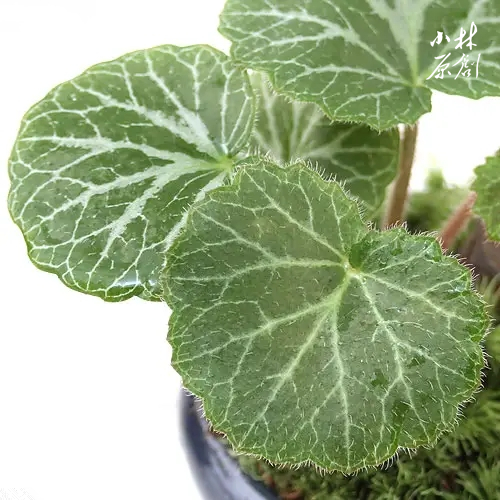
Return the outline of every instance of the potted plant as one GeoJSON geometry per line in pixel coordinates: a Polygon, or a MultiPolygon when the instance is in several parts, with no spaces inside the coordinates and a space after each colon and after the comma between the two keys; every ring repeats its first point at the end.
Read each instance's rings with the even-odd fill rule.
{"type": "MultiPolygon", "coordinates": [[[[500,352],[500,328],[496,328],[486,338],[486,351],[490,357],[482,391],[476,399],[465,407],[462,418],[454,429],[440,438],[433,448],[421,448],[414,454],[402,454],[384,467],[374,468],[346,476],[337,472],[327,474],[312,467],[292,468],[275,466],[254,456],[235,453],[223,435],[213,432],[202,415],[201,404],[192,398],[185,399],[183,410],[184,436],[192,465],[199,484],[210,498],[250,498],[254,500],[273,499],[309,499],[320,500],[362,498],[466,498],[489,499],[497,498],[500,486],[497,472],[499,460],[497,443],[500,438],[500,402],[499,398],[500,352]]],[[[476,279],[476,287],[490,305],[493,318],[493,325],[497,325],[500,317],[498,288],[500,279],[500,247],[487,240],[484,233],[484,226],[478,218],[474,218],[453,245],[453,252],[473,268],[476,279]]],[[[424,191],[411,193],[406,217],[408,230],[414,233],[446,227],[460,201],[469,192],[462,187],[448,186],[439,170],[430,171],[424,191]]]]}
{"type": "Polygon", "coordinates": [[[499,0],[459,5],[449,0],[406,3],[322,1],[229,0],[221,16],[220,32],[232,41],[231,57],[208,46],[164,46],[138,51],[93,67],[71,81],[59,85],[25,114],[10,160],[9,211],[25,237],[30,259],[41,269],[54,273],[70,288],[114,302],[134,297],[166,302],[172,310],[167,337],[173,349],[172,363],[207,419],[216,435],[202,433],[226,458],[235,452],[240,466],[262,483],[248,483],[251,493],[233,492],[234,500],[259,494],[284,498],[412,498],[416,496],[497,498],[500,383],[495,363],[500,360],[493,313],[496,301],[498,264],[496,247],[485,238],[500,239],[499,191],[500,161],[496,155],[477,168],[475,181],[457,204],[442,184],[431,195],[453,212],[427,219],[413,234],[404,223],[419,117],[429,111],[432,89],[473,98],[500,94],[498,36],[499,0]],[[447,217],[438,233],[420,233],[434,230],[447,217]]]}

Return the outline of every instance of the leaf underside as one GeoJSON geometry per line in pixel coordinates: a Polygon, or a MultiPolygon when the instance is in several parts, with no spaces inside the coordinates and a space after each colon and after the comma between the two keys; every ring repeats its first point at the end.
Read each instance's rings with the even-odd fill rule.
{"type": "Polygon", "coordinates": [[[251,68],[267,72],[276,90],[298,100],[315,102],[333,119],[367,123],[378,130],[393,127],[399,123],[412,124],[423,114],[431,110],[431,89],[472,98],[500,95],[500,0],[416,0],[411,2],[400,0],[228,0],[221,16],[220,32],[233,42],[232,53],[234,58],[251,68]],[[442,59],[435,58],[451,54],[443,64],[449,64],[442,78],[430,77],[442,59]],[[462,53],[469,57],[470,76],[456,76],[461,69],[462,53]],[[472,21],[478,28],[472,40],[476,47],[467,47],[472,21]],[[461,28],[467,31],[461,48],[456,48],[461,28]],[[431,46],[439,31],[443,33],[443,42],[431,46]],[[476,62],[480,53],[477,77],[476,62]]]}
{"type": "Polygon", "coordinates": [[[168,45],[128,54],[113,61],[94,66],[76,78],[55,88],[25,115],[10,160],[11,191],[9,197],[9,209],[14,220],[20,227],[26,239],[30,258],[38,267],[57,274],[68,287],[113,301],[126,299],[134,295],[153,300],[160,299],[159,273],[164,264],[164,253],[183,228],[187,209],[193,201],[201,199],[206,191],[222,184],[231,170],[231,158],[248,143],[254,120],[254,96],[247,75],[233,65],[227,56],[207,46],[176,47],[168,45]]]}
{"type": "Polygon", "coordinates": [[[474,206],[474,212],[484,220],[489,237],[494,240],[500,241],[500,156],[495,156],[487,158],[485,164],[475,168],[476,178],[471,189],[477,193],[477,199],[474,206]]]}
{"type": "Polygon", "coordinates": [[[308,161],[326,179],[333,178],[342,183],[348,191],[362,201],[368,216],[372,216],[383,202],[387,186],[393,181],[397,171],[399,148],[399,134],[397,128],[381,133],[375,131],[366,125],[332,122],[317,105],[288,100],[273,91],[266,77],[260,74],[253,74],[251,80],[258,97],[257,120],[252,136],[251,148],[262,154],[268,155],[280,164],[292,163],[300,159],[308,161]]]}
{"type": "Polygon", "coordinates": [[[488,323],[483,303],[471,289],[470,271],[442,252],[435,238],[410,235],[401,228],[380,233],[367,228],[360,218],[358,207],[336,182],[328,182],[302,164],[282,168],[268,163],[240,168],[232,186],[217,189],[192,208],[184,232],[170,249],[164,279],[165,298],[173,311],[169,326],[169,341],[173,348],[172,362],[187,388],[203,400],[205,413],[216,429],[225,433],[237,451],[262,456],[274,463],[298,464],[308,461],[325,469],[349,472],[385,461],[399,449],[431,443],[455,423],[458,405],[469,398],[479,383],[483,359],[480,343],[488,323]]]}

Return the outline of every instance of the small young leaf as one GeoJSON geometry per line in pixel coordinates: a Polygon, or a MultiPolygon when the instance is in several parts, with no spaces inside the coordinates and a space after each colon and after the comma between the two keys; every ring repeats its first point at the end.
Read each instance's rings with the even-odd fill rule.
{"type": "Polygon", "coordinates": [[[11,188],[9,206],[12,217],[22,230],[26,240],[30,258],[40,268],[57,274],[65,284],[77,290],[115,301],[137,295],[150,299],[160,298],[159,273],[164,264],[164,253],[183,227],[187,209],[194,200],[201,199],[206,191],[221,185],[231,169],[231,157],[247,145],[254,120],[254,95],[247,75],[233,65],[227,56],[207,46],[176,47],[164,46],[128,54],[116,60],[94,66],[76,78],[55,88],[25,115],[10,161],[11,188]]]}
{"type": "Polygon", "coordinates": [[[486,164],[476,167],[475,171],[476,177],[471,189],[477,193],[477,199],[474,208],[475,213],[480,216],[484,220],[489,237],[494,240],[500,241],[500,156],[487,157],[486,164]]]}
{"type": "Polygon", "coordinates": [[[366,0],[354,2],[347,0],[228,0],[221,16],[220,32],[233,42],[232,53],[234,58],[254,69],[268,72],[276,90],[298,100],[315,102],[333,119],[362,122],[378,129],[387,129],[400,123],[413,124],[423,114],[431,110],[431,89],[473,98],[500,95],[500,2],[496,0],[420,0],[410,1],[366,0]],[[443,70],[435,72],[439,64],[443,70]]]}
{"type": "Polygon", "coordinates": [[[259,73],[252,75],[251,81],[259,97],[259,105],[257,109],[257,123],[252,136],[251,146],[262,154],[268,153],[279,163],[290,163],[300,159],[310,161],[324,177],[342,181],[350,192],[361,200],[368,210],[368,216],[373,215],[384,200],[386,188],[393,180],[397,171],[399,148],[399,134],[397,128],[379,134],[368,126],[333,122],[314,104],[288,100],[272,91],[267,79],[259,73]]]}
{"type": "Polygon", "coordinates": [[[210,192],[205,200],[193,206],[183,233],[169,251],[164,279],[165,298],[172,308],[168,338],[173,348],[173,364],[187,388],[202,399],[207,418],[226,435],[238,451],[263,456],[271,462],[297,464],[308,461],[324,468],[349,472],[388,460],[399,448],[430,444],[456,421],[458,407],[478,387],[483,360],[480,344],[488,324],[484,303],[472,290],[470,271],[451,257],[444,256],[435,238],[410,235],[401,228],[380,233],[367,228],[361,220],[356,202],[347,196],[338,183],[326,181],[302,164],[284,168],[267,165],[241,167],[232,185],[210,192]]]}

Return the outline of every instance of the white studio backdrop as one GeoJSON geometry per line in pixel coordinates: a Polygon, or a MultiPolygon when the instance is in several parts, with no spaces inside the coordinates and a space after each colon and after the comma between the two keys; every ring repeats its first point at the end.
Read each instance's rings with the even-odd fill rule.
{"type": "MultiPolygon", "coordinates": [[[[166,340],[169,310],[165,304],[133,300],[112,304],[65,288],[54,275],[40,272],[28,260],[22,235],[10,220],[5,206],[8,188],[7,161],[23,113],[57,84],[74,77],[93,64],[136,50],[167,43],[181,45],[207,43],[227,52],[230,44],[217,33],[218,19],[224,0],[143,0],[136,2],[117,1],[4,0],[0,5],[0,244],[2,281],[0,303],[0,499],[41,500],[137,500],[199,500],[180,442],[178,416],[180,379],[170,366],[170,348],[166,340]]],[[[475,101],[440,94],[433,97],[434,111],[422,118],[412,188],[421,188],[428,167],[439,166],[451,182],[466,183],[471,177],[473,168],[500,148],[500,98],[475,101]]]]}

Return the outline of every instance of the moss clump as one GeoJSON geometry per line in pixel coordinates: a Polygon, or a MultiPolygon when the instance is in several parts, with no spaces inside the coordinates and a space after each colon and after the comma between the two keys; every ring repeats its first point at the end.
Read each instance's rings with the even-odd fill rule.
{"type": "Polygon", "coordinates": [[[408,231],[417,233],[425,231],[435,231],[440,229],[444,221],[446,221],[453,211],[463,200],[468,192],[465,188],[453,186],[449,186],[446,182],[441,171],[436,169],[429,172],[424,191],[414,193],[410,196],[408,210],[406,215],[408,231]]]}

